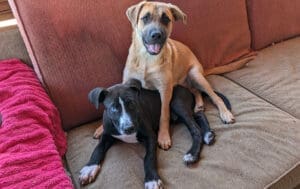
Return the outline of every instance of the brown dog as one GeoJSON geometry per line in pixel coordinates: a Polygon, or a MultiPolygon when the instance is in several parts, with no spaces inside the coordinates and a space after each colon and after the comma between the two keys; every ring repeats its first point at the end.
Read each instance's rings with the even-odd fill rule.
{"type": "Polygon", "coordinates": [[[227,109],[223,102],[215,93],[203,75],[203,68],[195,56],[189,48],[183,44],[169,38],[172,30],[173,21],[182,20],[185,24],[186,20],[186,15],[175,5],[158,2],[148,2],[144,1],[128,8],[126,13],[132,25],[133,29],[132,42],[123,75],[123,82],[126,82],[128,79],[133,78],[140,80],[144,88],[151,89],[159,91],[162,103],[160,123],[158,138],[159,145],[164,149],[168,149],[171,145],[171,141],[169,133],[169,124],[170,114],[169,105],[172,95],[173,86],[177,84],[184,84],[196,89],[192,90],[196,98],[196,102],[195,111],[200,111],[203,107],[203,102],[200,93],[196,90],[204,90],[211,98],[218,108],[221,118],[224,123],[234,123],[234,117],[231,112],[227,109]]]}
{"type": "MultiPolygon", "coordinates": [[[[211,98],[219,110],[220,117],[224,123],[231,123],[235,122],[233,114],[228,110],[223,102],[214,92],[212,88],[204,76],[203,68],[195,56],[189,48],[183,44],[169,38],[171,33],[174,21],[182,20],[185,24],[186,20],[186,16],[177,6],[170,4],[158,2],[149,2],[143,1],[128,8],[126,12],[127,16],[131,23],[133,28],[132,38],[132,42],[123,75],[123,82],[128,81],[131,77],[141,81],[144,88],[151,89],[159,91],[162,103],[158,141],[159,145],[164,149],[168,149],[171,145],[171,141],[169,133],[169,126],[170,114],[169,105],[172,95],[173,85],[180,84],[190,87],[195,96],[196,102],[195,111],[199,111],[203,109],[203,102],[199,90],[205,91],[211,98]]],[[[210,74],[223,72],[217,69],[215,71],[211,71],[210,74]]],[[[96,131],[95,136],[100,133],[102,128],[96,131]]]]}

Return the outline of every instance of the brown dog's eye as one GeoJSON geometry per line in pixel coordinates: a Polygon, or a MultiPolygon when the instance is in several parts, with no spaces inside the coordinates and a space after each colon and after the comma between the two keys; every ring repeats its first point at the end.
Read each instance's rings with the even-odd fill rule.
{"type": "Polygon", "coordinates": [[[150,13],[148,13],[140,19],[144,20],[143,21],[145,25],[146,24],[150,22],[151,20],[151,18],[150,13]]]}
{"type": "Polygon", "coordinates": [[[163,13],[161,19],[161,23],[167,26],[171,20],[170,19],[165,13],[163,13]]]}

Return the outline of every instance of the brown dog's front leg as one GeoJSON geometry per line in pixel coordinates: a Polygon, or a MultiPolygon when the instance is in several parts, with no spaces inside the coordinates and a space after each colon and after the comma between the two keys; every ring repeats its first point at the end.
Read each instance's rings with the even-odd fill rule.
{"type": "Polygon", "coordinates": [[[162,104],[161,106],[161,110],[160,123],[158,137],[158,143],[161,148],[165,150],[168,150],[171,146],[171,140],[169,132],[170,113],[170,102],[172,97],[173,87],[171,86],[164,89],[159,90],[162,104]]]}

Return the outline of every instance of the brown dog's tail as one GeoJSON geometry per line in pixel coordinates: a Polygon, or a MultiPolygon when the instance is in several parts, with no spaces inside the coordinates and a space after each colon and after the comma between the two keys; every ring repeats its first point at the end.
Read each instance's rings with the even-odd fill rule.
{"type": "Polygon", "coordinates": [[[204,72],[204,76],[215,74],[221,74],[229,72],[242,68],[245,64],[254,59],[257,55],[257,53],[256,52],[252,52],[245,57],[239,60],[233,62],[228,65],[221,66],[209,69],[205,69],[204,72]]]}

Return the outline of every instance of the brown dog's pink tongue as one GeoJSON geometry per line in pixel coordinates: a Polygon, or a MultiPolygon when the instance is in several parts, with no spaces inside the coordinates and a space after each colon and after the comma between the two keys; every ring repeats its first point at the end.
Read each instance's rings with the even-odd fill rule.
{"type": "Polygon", "coordinates": [[[152,44],[148,45],[148,50],[153,53],[159,53],[160,51],[161,46],[158,44],[152,44]]]}

